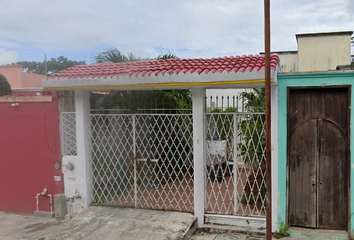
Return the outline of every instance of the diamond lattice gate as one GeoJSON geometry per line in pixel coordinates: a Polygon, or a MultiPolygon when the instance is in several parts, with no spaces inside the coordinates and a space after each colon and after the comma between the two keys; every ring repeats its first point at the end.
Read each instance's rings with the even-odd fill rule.
{"type": "Polygon", "coordinates": [[[117,114],[90,114],[91,125],[92,165],[92,198],[94,204],[136,207],[142,208],[172,210],[193,212],[193,174],[192,115],[188,114],[131,114],[127,115],[117,114]]]}
{"type": "MultiPolygon", "coordinates": [[[[90,114],[91,144],[92,187],[91,196],[94,204],[145,208],[193,212],[194,203],[193,188],[193,155],[192,132],[192,115],[186,114],[90,114]]],[[[205,161],[206,191],[205,213],[244,216],[265,216],[265,132],[264,128],[265,120],[264,113],[208,113],[205,115],[206,123],[207,152],[205,161]]],[[[61,113],[62,149],[64,156],[72,156],[77,154],[76,139],[75,113],[61,113]]]]}
{"type": "Polygon", "coordinates": [[[76,156],[77,154],[77,150],[76,129],[76,114],[73,112],[62,112],[60,116],[61,116],[61,147],[63,156],[76,156]]]}
{"type": "Polygon", "coordinates": [[[265,216],[265,193],[266,195],[265,183],[265,115],[261,113],[206,113],[207,137],[207,145],[206,174],[207,178],[206,191],[206,212],[208,213],[244,216],[265,216]]]}

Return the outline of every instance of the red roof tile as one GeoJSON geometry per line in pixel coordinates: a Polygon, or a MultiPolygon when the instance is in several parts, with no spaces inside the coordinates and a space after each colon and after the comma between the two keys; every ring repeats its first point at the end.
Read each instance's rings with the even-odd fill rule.
{"type": "MultiPolygon", "coordinates": [[[[49,77],[49,78],[58,78],[62,79],[69,78],[85,78],[106,77],[135,76],[139,74],[143,76],[157,75],[160,74],[167,75],[192,73],[199,74],[205,74],[218,72],[222,73],[223,72],[256,72],[264,69],[265,67],[264,56],[254,55],[235,56],[219,58],[203,59],[179,59],[157,60],[144,60],[131,62],[117,63],[104,63],[85,65],[78,65],[59,72],[49,77]]],[[[271,70],[276,70],[279,58],[278,55],[271,55],[271,70]]]]}

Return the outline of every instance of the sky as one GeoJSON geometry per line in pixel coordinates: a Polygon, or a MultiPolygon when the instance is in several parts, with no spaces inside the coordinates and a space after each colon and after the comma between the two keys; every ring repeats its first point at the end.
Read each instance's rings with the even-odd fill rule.
{"type": "MultiPolygon", "coordinates": [[[[170,52],[181,58],[204,58],[256,54],[264,51],[264,0],[136,0],[132,1],[124,0],[0,0],[0,8],[2,12],[0,16],[0,64],[8,64],[19,61],[43,61],[46,54],[47,59],[65,56],[71,60],[93,62],[92,56],[114,46],[124,54],[131,52],[142,58],[154,58],[160,54],[170,52]]],[[[354,31],[354,0],[271,0],[271,51],[286,51],[297,50],[295,34],[302,33],[343,31],[354,31]]]]}

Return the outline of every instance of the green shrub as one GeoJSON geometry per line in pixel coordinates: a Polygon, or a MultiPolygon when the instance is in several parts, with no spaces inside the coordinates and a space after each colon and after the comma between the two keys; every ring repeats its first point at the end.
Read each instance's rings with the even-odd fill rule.
{"type": "Polygon", "coordinates": [[[274,233],[274,237],[278,239],[288,236],[289,236],[289,234],[287,230],[289,226],[290,225],[285,224],[287,223],[281,222],[280,228],[274,233]]]}
{"type": "Polygon", "coordinates": [[[11,95],[12,93],[11,87],[8,81],[4,75],[0,74],[0,96],[2,96],[11,95]]]}

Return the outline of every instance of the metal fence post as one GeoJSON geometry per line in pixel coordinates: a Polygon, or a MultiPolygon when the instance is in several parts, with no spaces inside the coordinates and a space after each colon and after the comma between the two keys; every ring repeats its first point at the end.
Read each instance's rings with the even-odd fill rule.
{"type": "Polygon", "coordinates": [[[238,208],[238,194],[237,181],[238,161],[237,156],[238,144],[237,139],[238,125],[238,121],[237,117],[238,117],[236,113],[233,113],[234,130],[233,134],[234,146],[233,152],[234,158],[233,172],[234,184],[234,213],[236,213],[238,208]]]}
{"type": "Polygon", "coordinates": [[[137,170],[136,157],[137,159],[136,152],[136,115],[134,114],[132,115],[133,125],[133,152],[134,170],[134,198],[135,206],[136,208],[138,203],[137,194],[137,170]]]}
{"type": "Polygon", "coordinates": [[[193,137],[194,159],[194,213],[198,220],[198,227],[202,227],[204,223],[205,199],[206,194],[205,187],[205,160],[206,150],[205,143],[206,145],[205,131],[206,127],[205,126],[205,89],[201,88],[192,89],[193,103],[193,137]]]}

